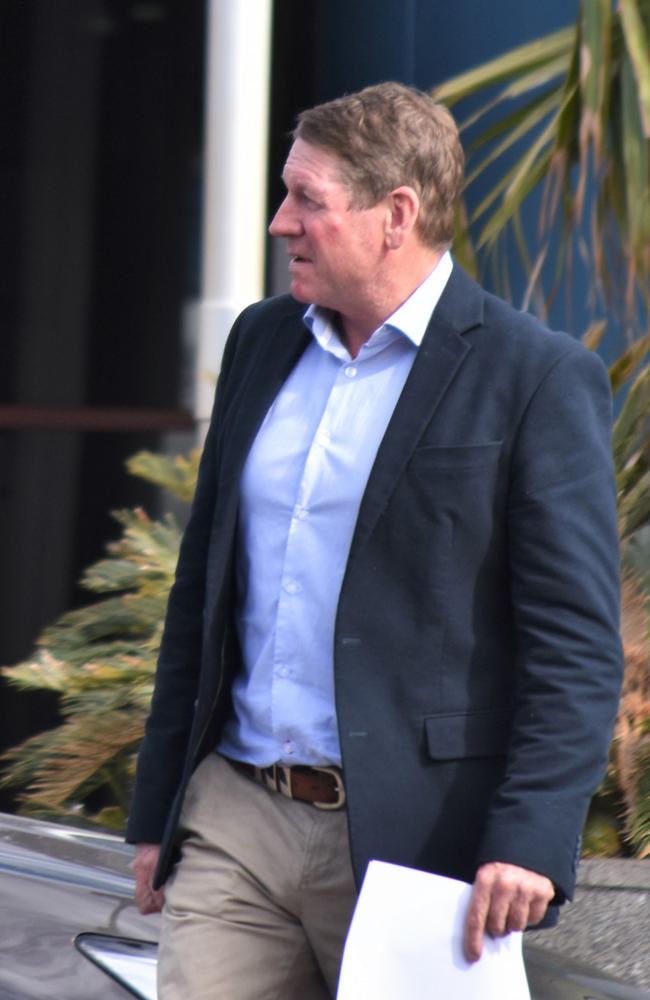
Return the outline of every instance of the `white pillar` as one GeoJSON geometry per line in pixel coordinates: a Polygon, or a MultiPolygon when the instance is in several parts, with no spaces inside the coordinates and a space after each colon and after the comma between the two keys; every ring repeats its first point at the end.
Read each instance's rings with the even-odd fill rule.
{"type": "Polygon", "coordinates": [[[202,242],[202,284],[197,319],[197,347],[195,355],[194,413],[199,423],[208,420],[225,339],[233,321],[243,307],[263,296],[266,223],[266,186],[270,73],[272,0],[207,0],[206,98],[202,242]]]}

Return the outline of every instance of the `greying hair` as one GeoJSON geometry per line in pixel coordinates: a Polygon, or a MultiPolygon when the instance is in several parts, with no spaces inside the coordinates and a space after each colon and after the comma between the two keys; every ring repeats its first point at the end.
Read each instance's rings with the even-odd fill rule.
{"type": "Polygon", "coordinates": [[[423,92],[397,82],[385,82],[319,105],[299,114],[292,137],[333,152],[341,162],[341,180],[348,187],[353,208],[370,208],[400,185],[412,186],[421,201],[415,228],[423,244],[438,249],[449,247],[453,239],[455,210],[462,189],[464,176],[464,156],[456,124],[450,112],[423,92]]]}

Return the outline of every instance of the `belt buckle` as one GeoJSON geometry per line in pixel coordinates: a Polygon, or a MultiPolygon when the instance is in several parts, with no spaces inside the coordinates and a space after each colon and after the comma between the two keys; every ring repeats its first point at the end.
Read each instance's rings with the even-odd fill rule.
{"type": "Polygon", "coordinates": [[[268,785],[286,797],[293,799],[291,779],[291,766],[279,763],[272,765],[274,773],[274,785],[268,785]]]}
{"type": "Polygon", "coordinates": [[[336,810],[343,807],[346,802],[346,794],[345,789],[340,772],[337,767],[319,766],[312,765],[313,770],[327,774],[333,777],[335,781],[337,796],[336,800],[332,803],[320,802],[313,802],[313,807],[324,810],[336,810]]]}
{"type": "Polygon", "coordinates": [[[269,790],[285,792],[280,786],[280,774],[281,766],[273,764],[265,767],[254,767],[255,776],[259,783],[269,790]]]}

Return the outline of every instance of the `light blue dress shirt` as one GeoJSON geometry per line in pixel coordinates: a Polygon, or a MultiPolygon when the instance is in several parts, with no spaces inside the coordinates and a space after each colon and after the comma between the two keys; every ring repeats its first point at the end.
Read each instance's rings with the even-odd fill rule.
{"type": "Polygon", "coordinates": [[[333,659],[334,628],[339,595],[361,499],[379,446],[407,378],[428,323],[453,267],[447,252],[430,275],[368,340],[354,360],[341,342],[328,312],[311,305],[303,318],[314,337],[271,406],[250,450],[242,475],[237,550],[238,602],[236,620],[244,664],[232,687],[233,713],[226,725],[218,749],[227,756],[261,766],[277,762],[288,764],[341,764],[335,709],[333,659]]]}

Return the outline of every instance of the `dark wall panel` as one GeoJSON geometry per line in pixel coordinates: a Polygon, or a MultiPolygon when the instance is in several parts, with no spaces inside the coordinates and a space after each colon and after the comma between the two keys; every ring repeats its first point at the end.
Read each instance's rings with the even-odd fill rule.
{"type": "MultiPolygon", "coordinates": [[[[96,407],[177,407],[180,393],[183,305],[196,292],[198,255],[197,190],[200,184],[205,6],[202,0],[153,0],[0,0],[0,210],[0,407],[96,407]]],[[[158,447],[160,435],[129,432],[97,434],[51,429],[44,418],[40,427],[12,427],[5,418],[0,435],[0,665],[27,656],[39,631],[60,612],[88,598],[75,584],[82,568],[101,554],[105,542],[119,533],[108,511],[136,503],[154,506],[154,490],[125,474],[124,459],[142,446],[158,447]]],[[[0,694],[0,747],[52,721],[51,699],[15,695],[3,682],[0,694]]]]}

